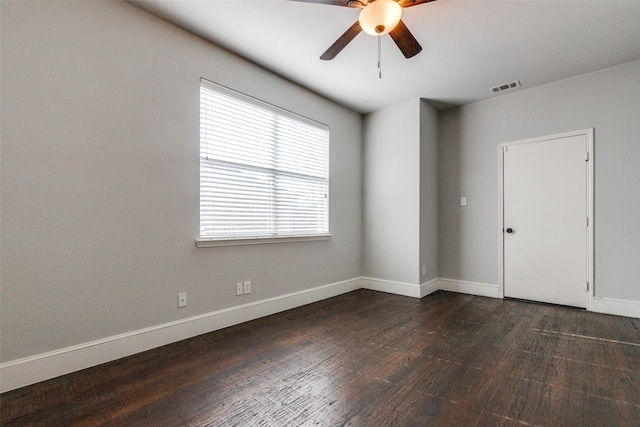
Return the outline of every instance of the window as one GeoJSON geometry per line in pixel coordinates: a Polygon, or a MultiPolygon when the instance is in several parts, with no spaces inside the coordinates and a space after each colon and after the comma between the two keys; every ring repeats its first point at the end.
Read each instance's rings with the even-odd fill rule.
{"type": "Polygon", "coordinates": [[[301,240],[329,235],[328,203],[328,161],[329,131],[327,126],[202,79],[200,87],[200,233],[199,246],[212,246],[221,241],[243,241],[251,243],[266,241],[301,240]]]}

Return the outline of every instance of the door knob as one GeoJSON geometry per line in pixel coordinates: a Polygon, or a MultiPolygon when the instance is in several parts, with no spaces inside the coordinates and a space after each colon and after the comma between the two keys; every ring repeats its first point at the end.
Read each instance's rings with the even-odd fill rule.
{"type": "Polygon", "coordinates": [[[508,233],[513,233],[514,230],[511,228],[507,228],[506,231],[508,233]]]}

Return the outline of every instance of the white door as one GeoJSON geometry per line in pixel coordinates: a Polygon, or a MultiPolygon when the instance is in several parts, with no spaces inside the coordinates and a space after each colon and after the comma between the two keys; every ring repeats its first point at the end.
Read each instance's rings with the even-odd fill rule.
{"type": "Polygon", "coordinates": [[[588,260],[588,155],[589,145],[586,133],[554,138],[536,140],[504,146],[502,150],[503,162],[503,272],[504,296],[586,308],[587,300],[588,260]]]}

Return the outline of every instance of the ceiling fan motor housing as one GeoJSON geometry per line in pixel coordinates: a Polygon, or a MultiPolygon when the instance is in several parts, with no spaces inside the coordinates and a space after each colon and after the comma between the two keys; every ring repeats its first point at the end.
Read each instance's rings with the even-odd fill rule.
{"type": "Polygon", "coordinates": [[[375,0],[368,3],[361,11],[359,17],[360,25],[365,32],[371,35],[383,35],[387,34],[393,30],[401,19],[402,13],[402,9],[399,4],[392,0],[375,0]]]}

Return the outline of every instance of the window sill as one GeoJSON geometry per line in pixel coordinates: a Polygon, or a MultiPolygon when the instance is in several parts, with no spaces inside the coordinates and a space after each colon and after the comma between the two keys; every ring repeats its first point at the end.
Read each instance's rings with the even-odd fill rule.
{"type": "Polygon", "coordinates": [[[318,235],[288,236],[276,237],[258,237],[219,239],[197,239],[196,244],[199,248],[228,246],[251,245],[265,244],[282,243],[305,242],[311,241],[330,240],[333,234],[320,234],[318,235]]]}

